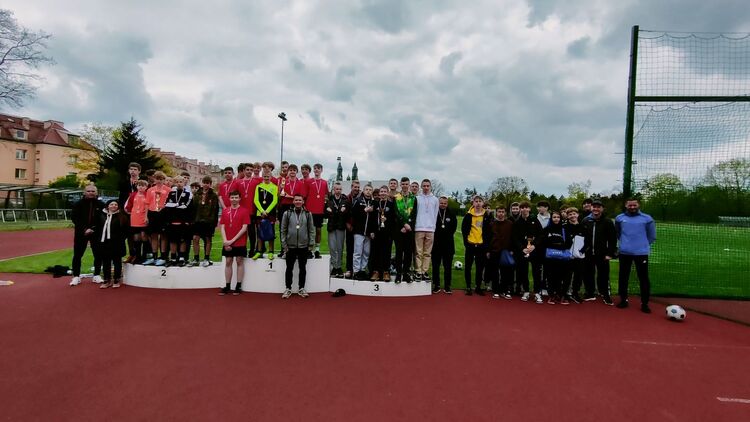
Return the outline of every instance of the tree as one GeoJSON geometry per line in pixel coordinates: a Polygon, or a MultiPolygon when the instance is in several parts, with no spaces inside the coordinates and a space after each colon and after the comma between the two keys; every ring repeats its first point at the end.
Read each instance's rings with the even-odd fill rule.
{"type": "Polygon", "coordinates": [[[576,182],[572,183],[567,187],[568,195],[568,200],[574,203],[581,204],[585,199],[589,197],[589,193],[593,182],[589,179],[584,182],[576,182]]]}
{"type": "Polygon", "coordinates": [[[43,54],[47,46],[47,42],[51,36],[42,31],[33,31],[19,25],[11,11],[0,9],[0,103],[13,107],[22,107],[24,100],[34,96],[36,89],[34,83],[41,78],[34,71],[43,65],[53,63],[53,59],[43,54]]]}
{"type": "Polygon", "coordinates": [[[59,177],[50,182],[48,185],[51,188],[81,188],[83,184],[81,180],[74,174],[67,174],[69,175],[59,177]]]}
{"type": "Polygon", "coordinates": [[[736,158],[720,162],[708,169],[705,180],[706,184],[710,186],[714,186],[736,193],[750,191],[750,159],[744,158],[736,158]]]}
{"type": "Polygon", "coordinates": [[[130,121],[122,122],[119,128],[114,132],[112,142],[100,156],[98,173],[94,175],[93,180],[99,181],[103,188],[116,189],[118,184],[112,185],[120,177],[105,177],[109,173],[115,173],[119,176],[126,177],[129,163],[136,162],[142,166],[143,170],[150,169],[163,169],[165,164],[161,157],[154,155],[146,141],[140,134],[141,127],[132,117],[130,121]]]}
{"type": "Polygon", "coordinates": [[[107,150],[113,141],[118,129],[113,126],[105,125],[98,122],[85,124],[80,132],[81,138],[101,152],[107,150]]]}
{"type": "Polygon", "coordinates": [[[489,187],[488,190],[489,201],[493,202],[504,201],[508,203],[527,199],[529,192],[529,187],[524,179],[516,176],[506,176],[497,178],[489,187]]]}
{"type": "Polygon", "coordinates": [[[445,188],[443,184],[440,180],[436,179],[432,179],[431,182],[432,187],[432,191],[435,196],[442,196],[445,192],[445,188]]]}

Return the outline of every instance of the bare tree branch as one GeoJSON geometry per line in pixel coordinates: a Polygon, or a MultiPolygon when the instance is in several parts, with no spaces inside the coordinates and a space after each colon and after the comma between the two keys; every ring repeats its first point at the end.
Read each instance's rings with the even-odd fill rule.
{"type": "Polygon", "coordinates": [[[32,31],[19,25],[14,17],[12,11],[0,9],[0,104],[5,104],[14,107],[21,107],[25,99],[31,98],[35,95],[36,89],[34,82],[38,81],[42,78],[33,71],[44,65],[55,63],[52,58],[43,54],[51,35],[41,31],[32,31]]]}

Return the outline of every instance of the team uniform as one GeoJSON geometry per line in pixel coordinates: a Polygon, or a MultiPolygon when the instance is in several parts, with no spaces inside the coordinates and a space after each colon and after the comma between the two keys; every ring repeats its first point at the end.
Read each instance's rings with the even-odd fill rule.
{"type": "MultiPolygon", "coordinates": [[[[219,222],[224,228],[224,231],[228,240],[232,239],[241,231],[243,227],[250,224],[250,217],[247,209],[241,207],[235,208],[228,207],[223,210],[219,222]]],[[[247,256],[247,237],[241,236],[231,245],[231,249],[228,251],[222,247],[222,256],[229,257],[243,257],[247,256]]]]}

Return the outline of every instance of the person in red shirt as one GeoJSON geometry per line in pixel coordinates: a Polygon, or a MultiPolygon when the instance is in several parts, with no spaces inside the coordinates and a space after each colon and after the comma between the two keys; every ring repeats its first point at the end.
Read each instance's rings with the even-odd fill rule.
{"type": "Polygon", "coordinates": [[[301,178],[302,180],[306,182],[310,179],[310,173],[312,169],[311,168],[309,164],[303,164],[300,166],[301,178]]]}
{"type": "Polygon", "coordinates": [[[229,193],[235,190],[236,182],[234,176],[234,169],[231,167],[226,167],[223,169],[224,181],[219,184],[218,192],[219,198],[219,204],[222,210],[230,207],[229,193]]]}
{"type": "Polygon", "coordinates": [[[133,246],[130,250],[132,255],[132,259],[128,258],[128,263],[134,263],[138,264],[142,262],[144,257],[143,250],[143,245],[148,239],[146,233],[148,222],[147,213],[148,209],[147,202],[146,193],[148,186],[148,182],[144,180],[140,180],[136,182],[137,187],[137,191],[131,193],[126,201],[125,210],[130,217],[130,234],[133,246]]]}
{"type": "MultiPolygon", "coordinates": [[[[263,179],[257,180],[253,175],[254,168],[252,164],[246,164],[243,172],[245,177],[237,184],[236,188],[240,193],[241,197],[240,202],[240,206],[248,210],[250,217],[256,213],[256,208],[254,204],[255,188],[263,179]]],[[[248,230],[247,234],[250,247],[249,249],[251,254],[255,250],[256,242],[256,232],[251,226],[248,230]]]]}
{"type": "Polygon", "coordinates": [[[316,163],[313,167],[314,177],[306,179],[307,189],[308,194],[305,206],[307,210],[311,212],[316,232],[315,239],[315,245],[314,256],[317,260],[321,258],[320,250],[321,230],[324,220],[324,211],[325,203],[328,192],[328,186],[327,181],[322,179],[321,175],[323,168],[322,164],[316,163]]]}
{"type": "Polygon", "coordinates": [[[222,256],[226,257],[225,272],[225,287],[220,290],[219,295],[227,295],[231,290],[231,282],[233,274],[233,264],[236,262],[237,281],[233,295],[239,295],[241,292],[241,286],[244,276],[244,259],[247,255],[247,241],[246,234],[250,220],[250,216],[246,208],[240,207],[241,196],[239,191],[232,191],[230,194],[230,207],[223,210],[219,223],[221,228],[222,242],[223,240],[222,256]]]}
{"type": "Polygon", "coordinates": [[[165,233],[166,225],[163,212],[171,187],[164,184],[166,176],[163,172],[159,171],[154,173],[154,185],[146,191],[146,196],[148,211],[147,215],[148,221],[148,233],[150,237],[151,246],[153,253],[148,255],[144,265],[154,265],[161,266],[165,265],[168,258],[167,243],[167,237],[165,233]],[[161,250],[161,257],[156,256],[161,250]]]}

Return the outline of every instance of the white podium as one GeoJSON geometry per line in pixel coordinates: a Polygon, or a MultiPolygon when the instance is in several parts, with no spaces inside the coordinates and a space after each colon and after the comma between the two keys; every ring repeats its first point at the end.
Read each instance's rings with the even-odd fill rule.
{"type": "Polygon", "coordinates": [[[415,282],[409,283],[403,282],[397,285],[394,281],[389,282],[379,281],[375,282],[336,278],[330,278],[330,291],[334,292],[338,289],[344,289],[348,295],[374,296],[395,297],[418,296],[430,296],[432,286],[430,282],[415,282]]]}
{"type": "MultiPolygon", "coordinates": [[[[252,260],[244,259],[245,272],[242,290],[248,292],[271,293],[283,293],[285,289],[285,282],[286,260],[277,258],[273,260],[265,259],[252,260]]],[[[306,280],[305,287],[308,293],[329,292],[330,255],[323,255],[321,259],[308,259],[306,266],[306,280]]],[[[295,265],[293,272],[293,280],[292,291],[297,292],[299,288],[298,284],[299,274],[299,266],[295,265]]],[[[234,277],[232,286],[237,281],[234,277]]],[[[220,268],[224,269],[224,262],[220,268]]]]}
{"type": "MultiPolygon", "coordinates": [[[[208,267],[163,267],[123,264],[123,281],[125,285],[148,288],[177,289],[220,288],[225,285],[224,276],[225,260],[208,267]]],[[[265,259],[252,260],[244,258],[243,263],[245,272],[243,281],[242,290],[247,292],[274,293],[282,294],[285,289],[285,279],[286,263],[285,259],[277,258],[273,260],[265,259]]],[[[307,263],[306,290],[310,293],[329,292],[329,271],[330,255],[323,255],[322,259],[309,259],[307,263]]],[[[298,292],[298,280],[299,270],[296,264],[293,275],[293,291],[298,292]]],[[[231,285],[236,284],[236,272],[231,285]]]]}

